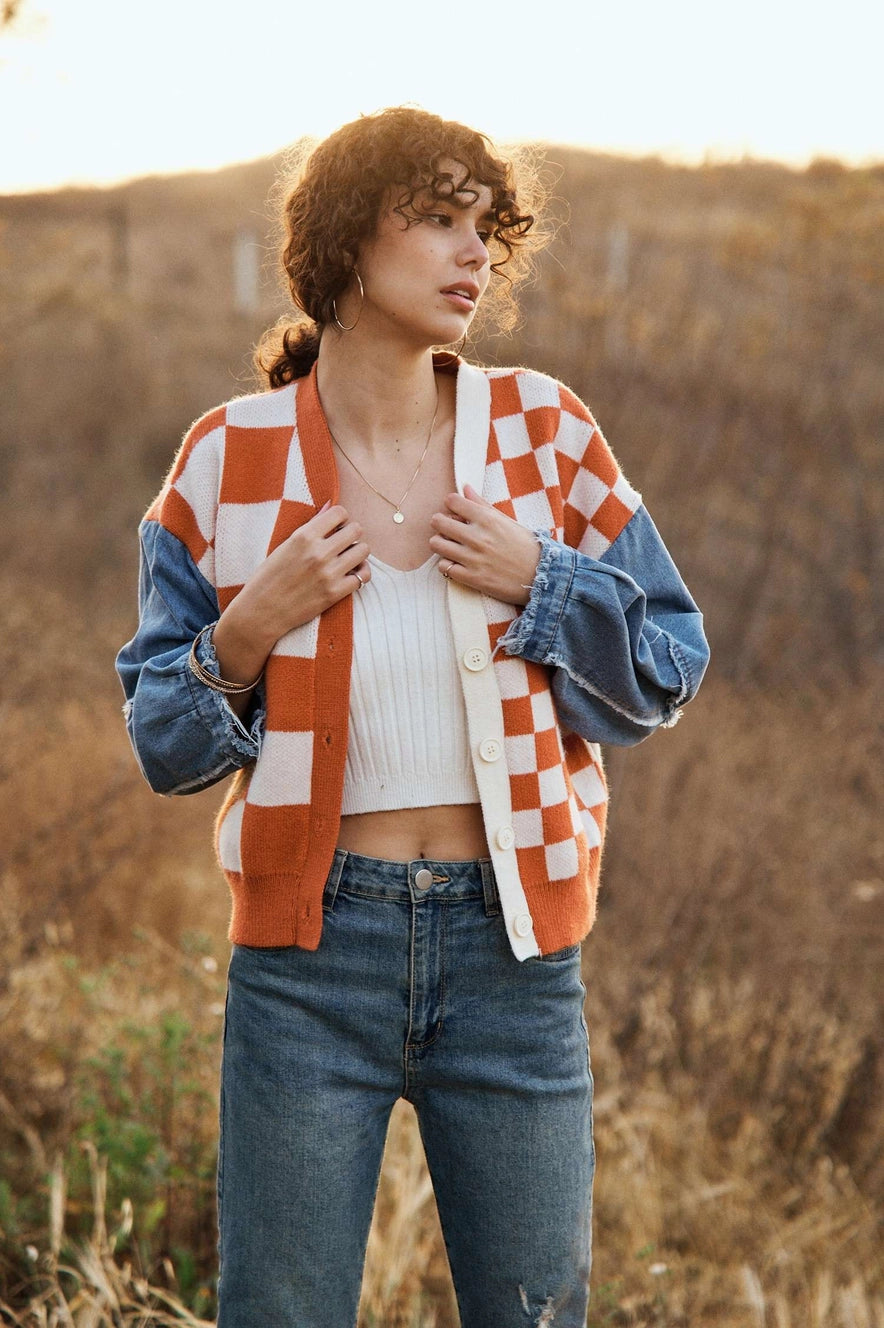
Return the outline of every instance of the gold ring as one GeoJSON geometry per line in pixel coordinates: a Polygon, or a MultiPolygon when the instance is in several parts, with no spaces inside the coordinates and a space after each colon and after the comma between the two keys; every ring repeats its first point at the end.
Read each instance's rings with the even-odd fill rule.
{"type": "Polygon", "coordinates": [[[356,577],[359,583],[359,589],[361,590],[364,588],[365,582],[357,570],[353,569],[351,573],[353,575],[356,577]]]}
{"type": "Polygon", "coordinates": [[[451,560],[449,560],[448,570],[443,570],[440,565],[440,571],[442,571],[442,574],[445,579],[449,579],[449,572],[453,564],[451,560]]]}

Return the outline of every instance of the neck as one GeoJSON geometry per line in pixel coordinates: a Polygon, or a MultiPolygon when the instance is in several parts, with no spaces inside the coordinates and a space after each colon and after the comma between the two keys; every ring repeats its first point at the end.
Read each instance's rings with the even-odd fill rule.
{"type": "Polygon", "coordinates": [[[387,451],[395,444],[405,442],[420,450],[437,403],[437,392],[431,350],[424,348],[418,350],[358,336],[358,328],[344,334],[327,327],[322,335],[317,366],[317,385],[324,412],[332,433],[349,452],[356,448],[363,457],[387,451]]]}

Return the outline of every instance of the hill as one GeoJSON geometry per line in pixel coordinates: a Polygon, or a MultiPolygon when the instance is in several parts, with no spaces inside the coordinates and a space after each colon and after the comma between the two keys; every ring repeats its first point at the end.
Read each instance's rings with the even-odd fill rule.
{"type": "MultiPolygon", "coordinates": [[[[561,212],[569,213],[523,301],[524,325],[511,339],[487,338],[471,349],[474,359],[531,364],[566,380],[592,407],[621,463],[645,499],[706,615],[714,661],[705,687],[679,727],[628,753],[611,753],[612,823],[600,921],[585,951],[599,1092],[599,1274],[619,1323],[761,1323],[746,1308],[762,1297],[779,1324],[871,1322],[884,1294],[874,1235],[884,1202],[884,1062],[879,1035],[884,926],[881,702],[884,469],[884,169],[849,170],[824,160],[801,172],[760,162],[684,168],[548,148],[561,212]],[[651,1246],[667,1270],[668,1319],[651,1317],[662,1293],[634,1252],[651,1246]],[[826,1276],[831,1308],[809,1317],[826,1276]],[[868,1318],[835,1318],[855,1303],[868,1318]]],[[[9,816],[2,847],[3,972],[0,976],[0,1144],[10,1160],[0,1212],[9,1269],[36,1219],[24,1196],[41,1184],[39,1162],[85,1127],[79,1060],[64,1030],[76,1026],[85,1058],[113,1020],[72,994],[64,964],[92,973],[147,946],[161,972],[195,935],[207,957],[222,953],[227,901],[207,848],[217,793],[169,804],[142,786],[124,736],[112,655],[135,628],[136,526],[187,424],[204,410],[253,385],[249,363],[253,341],[286,307],[275,277],[267,196],[278,162],[259,162],[210,175],[142,180],[121,188],[0,199],[0,561],[3,784],[9,816]]],[[[157,1249],[187,1240],[207,1264],[212,1235],[180,1205],[157,1249]]]]}

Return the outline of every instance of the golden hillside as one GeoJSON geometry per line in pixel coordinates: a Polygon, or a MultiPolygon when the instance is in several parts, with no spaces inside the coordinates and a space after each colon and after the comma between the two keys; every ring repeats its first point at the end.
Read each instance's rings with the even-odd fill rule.
{"type": "MultiPolygon", "coordinates": [[[[724,1328],[863,1328],[884,1323],[879,1227],[884,1204],[880,974],[884,960],[884,855],[881,702],[884,479],[884,168],[851,170],[823,161],[800,173],[761,162],[689,168],[548,149],[564,224],[526,295],[520,333],[474,346],[476,359],[529,363],[564,379],[589,402],[705,612],[714,656],[708,681],[680,725],[632,751],[608,754],[614,802],[601,914],[584,959],[597,1085],[598,1174],[594,1324],[720,1325],[724,1328]]],[[[251,390],[250,347],[285,306],[276,283],[267,198],[276,163],[262,162],[210,175],[140,181],[121,188],[0,199],[0,527],[2,775],[7,806],[0,862],[0,1297],[21,1307],[50,1274],[54,1236],[45,1222],[50,1173],[59,1154],[69,1184],[64,1224],[72,1236],[89,1230],[90,1183],[78,1140],[95,1143],[108,1162],[108,1213],[131,1197],[136,1221],[117,1248],[201,1314],[211,1312],[213,1095],[227,903],[208,843],[218,792],[160,801],[141,782],[125,738],[112,656],[135,628],[136,526],[190,420],[238,391],[251,390]],[[194,1072],[169,1096],[183,1059],[194,1072]]],[[[389,1160],[366,1281],[365,1324],[453,1325],[442,1247],[408,1119],[401,1119],[389,1160]],[[418,1259],[402,1257],[406,1221],[418,1259]]]]}

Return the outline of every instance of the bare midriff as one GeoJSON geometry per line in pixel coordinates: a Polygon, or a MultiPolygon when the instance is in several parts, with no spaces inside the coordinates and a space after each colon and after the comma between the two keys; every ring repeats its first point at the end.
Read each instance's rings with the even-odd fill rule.
{"type": "Polygon", "coordinates": [[[342,816],[338,842],[339,847],[361,855],[403,862],[424,858],[435,861],[462,861],[488,857],[488,850],[480,804],[447,805],[361,813],[342,816]]]}

